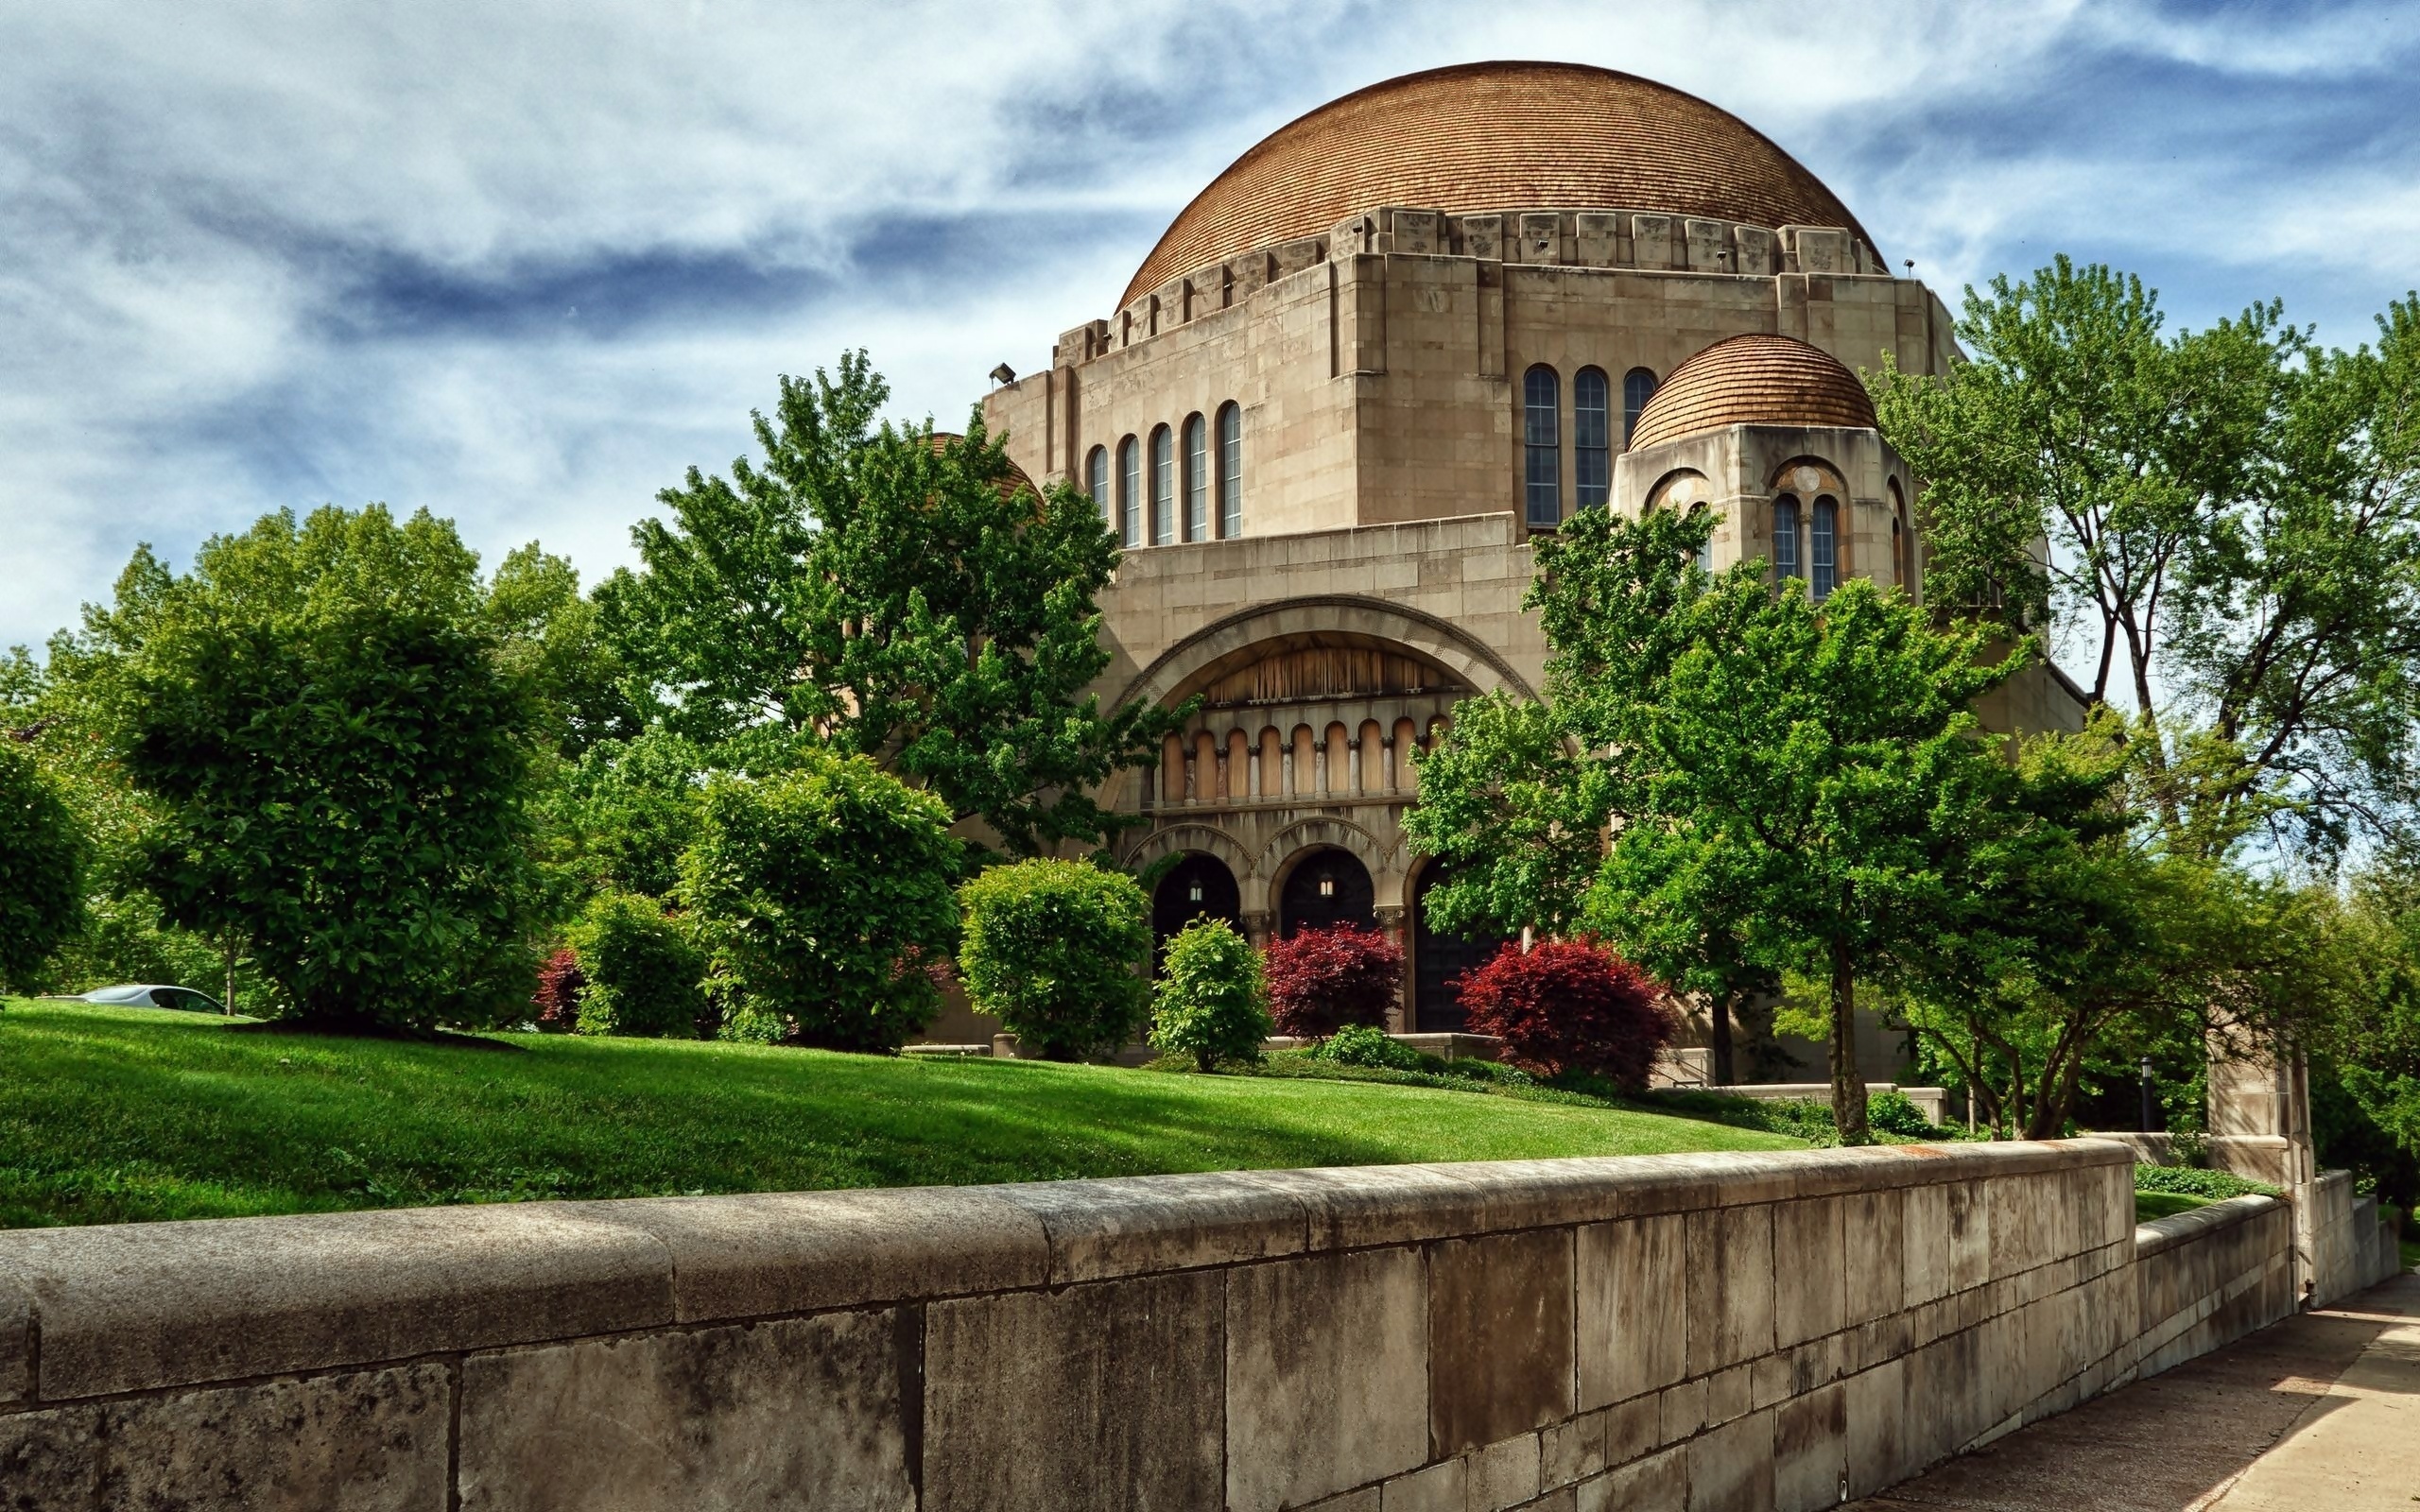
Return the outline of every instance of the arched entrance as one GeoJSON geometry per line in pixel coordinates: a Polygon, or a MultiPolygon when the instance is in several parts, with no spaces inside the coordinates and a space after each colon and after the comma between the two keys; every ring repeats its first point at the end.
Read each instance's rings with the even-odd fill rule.
{"type": "Polygon", "coordinates": [[[1302,931],[1344,923],[1374,928],[1374,887],[1368,869],[1351,852],[1336,847],[1322,847],[1302,855],[1289,871],[1281,895],[1279,927],[1280,936],[1289,936],[1302,931]]]}
{"type": "Polygon", "coordinates": [[[1225,921],[1241,933],[1240,893],[1236,878],[1226,864],[1214,855],[1189,851],[1160,882],[1154,891],[1151,920],[1154,939],[1153,962],[1156,972],[1167,942],[1199,917],[1225,921]]]}
{"type": "Polygon", "coordinates": [[[1505,936],[1491,935],[1464,936],[1433,930],[1428,919],[1427,905],[1429,891],[1448,879],[1448,868],[1443,859],[1433,859],[1425,865],[1414,884],[1412,916],[1413,1027],[1422,1032],[1459,1032],[1467,1028],[1456,979],[1493,957],[1505,942],[1505,936]]]}

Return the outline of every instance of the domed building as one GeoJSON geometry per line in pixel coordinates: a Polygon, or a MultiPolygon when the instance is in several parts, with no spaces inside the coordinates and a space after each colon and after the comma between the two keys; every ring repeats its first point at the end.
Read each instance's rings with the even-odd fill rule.
{"type": "MultiPolygon", "coordinates": [[[[1409,848],[1399,820],[1417,794],[1411,752],[1437,740],[1461,697],[1495,689],[1536,693],[1546,646],[1520,601],[1531,579],[1531,541],[1582,508],[1709,506],[1721,513],[1710,565],[1758,557],[1820,594],[1854,576],[1922,589],[1924,549],[1910,505],[1920,485],[1880,436],[1857,369],[1940,372],[1955,356],[1948,313],[1921,283],[1893,274],[1871,235],[1823,182],[1754,129],[1703,99],[1593,66],[1501,61],[1441,69],[1379,83],[1317,109],[1263,139],[1192,199],[1143,259],[1115,311],[1062,334],[1047,369],[994,389],[984,414],[1027,474],[1087,490],[1128,548],[1102,606],[1115,662],[1098,688],[1105,697],[1202,702],[1154,772],[1129,773],[1108,800],[1146,820],[1120,841],[1133,865],[1178,855],[1155,902],[1164,932],[1201,911],[1234,919],[1256,939],[1341,919],[1371,920],[1399,937],[1412,961],[1400,1026],[1424,1032],[1461,1026],[1449,978],[1493,945],[1428,929],[1421,902],[1442,872],[1409,848]]],[[[1996,728],[2075,727],[2081,706],[2052,672],[2033,671],[1982,712],[1996,728]]]]}

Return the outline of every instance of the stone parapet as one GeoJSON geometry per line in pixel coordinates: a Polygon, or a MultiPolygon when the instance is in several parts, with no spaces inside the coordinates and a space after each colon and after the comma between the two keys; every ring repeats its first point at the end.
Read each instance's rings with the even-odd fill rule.
{"type": "Polygon", "coordinates": [[[1107,1508],[1827,1507],[2193,1350],[2273,1307],[2282,1208],[2255,1201],[2135,1229],[2128,1150],[2077,1142],[1235,1173],[1001,1186],[506,1206],[0,1233],[0,1479],[15,1506],[1107,1508]]]}

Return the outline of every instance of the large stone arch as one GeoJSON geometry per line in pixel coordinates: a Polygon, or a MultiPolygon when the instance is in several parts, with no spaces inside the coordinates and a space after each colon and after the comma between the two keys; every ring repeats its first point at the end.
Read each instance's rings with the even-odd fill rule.
{"type": "Polygon", "coordinates": [[[1262,850],[1254,870],[1264,911],[1276,895],[1288,871],[1305,855],[1331,846],[1353,854],[1370,873],[1374,888],[1374,902],[1379,909],[1401,908],[1406,897],[1406,871],[1403,844],[1383,842],[1368,828],[1339,816],[1320,815],[1297,819],[1275,832],[1262,850]]]}
{"type": "Polygon", "coordinates": [[[1227,865],[1246,895],[1246,907],[1250,909],[1253,883],[1258,872],[1255,856],[1223,828],[1197,820],[1185,820],[1152,828],[1135,836],[1119,857],[1124,868],[1136,872],[1167,856],[1187,850],[1214,855],[1227,865]]]}
{"type": "Polygon", "coordinates": [[[1342,632],[1397,644],[1440,664],[1478,693],[1504,690],[1534,699],[1536,691],[1494,649],[1441,617],[1358,595],[1321,595],[1289,599],[1236,612],[1184,636],[1152,661],[1119,695],[1119,704],[1138,699],[1160,703],[1212,663],[1258,643],[1288,636],[1342,632]]]}

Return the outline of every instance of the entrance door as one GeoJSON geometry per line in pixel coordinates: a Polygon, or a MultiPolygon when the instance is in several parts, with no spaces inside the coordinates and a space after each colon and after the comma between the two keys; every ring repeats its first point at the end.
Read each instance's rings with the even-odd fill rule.
{"type": "Polygon", "coordinates": [[[1239,888],[1230,869],[1217,856],[1191,851],[1159,882],[1153,895],[1152,915],[1154,971],[1158,970],[1167,941],[1198,918],[1224,920],[1241,934],[1239,888]]]}
{"type": "Polygon", "coordinates": [[[1350,923],[1362,927],[1374,927],[1374,888],[1369,873],[1357,857],[1339,848],[1322,848],[1302,857],[1288,877],[1280,902],[1280,933],[1287,937],[1305,930],[1350,923]]]}
{"type": "Polygon", "coordinates": [[[1467,1028],[1466,1018],[1460,1001],[1458,977],[1492,958],[1506,941],[1504,936],[1489,935],[1470,936],[1441,933],[1430,926],[1427,915],[1428,893],[1447,879],[1448,868],[1442,858],[1426,863],[1413,887],[1413,1023],[1420,1032],[1459,1032],[1467,1028]]]}

